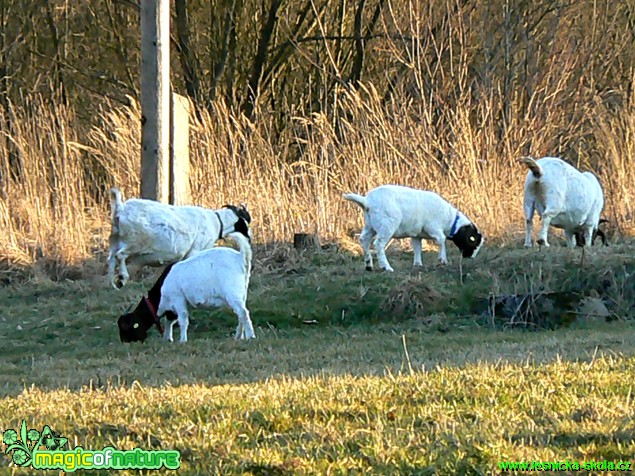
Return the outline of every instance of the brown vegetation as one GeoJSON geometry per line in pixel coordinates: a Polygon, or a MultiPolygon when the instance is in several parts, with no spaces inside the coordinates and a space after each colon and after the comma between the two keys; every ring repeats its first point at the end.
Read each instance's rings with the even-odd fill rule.
{"type": "MultiPolygon", "coordinates": [[[[191,136],[193,202],[211,207],[244,200],[253,212],[257,241],[291,240],[293,232],[317,233],[325,239],[340,239],[361,228],[360,211],[340,200],[344,191],[365,191],[382,183],[399,183],[438,191],[460,207],[481,226],[487,237],[514,238],[521,224],[521,195],[524,172],[513,160],[522,155],[561,155],[582,168],[593,168],[602,178],[607,197],[606,215],[623,233],[632,226],[633,167],[629,163],[635,149],[635,104],[631,96],[635,46],[634,7],[620,2],[534,2],[502,0],[493,3],[438,1],[426,3],[401,1],[305,2],[229,0],[208,3],[176,1],[174,14],[173,87],[194,100],[191,136]]],[[[139,146],[137,4],[120,0],[76,2],[11,0],[0,6],[0,53],[5,73],[0,83],[0,225],[5,231],[0,239],[0,257],[26,265],[43,256],[61,264],[82,260],[104,250],[108,227],[107,188],[118,184],[128,196],[138,196],[139,146]]]]}

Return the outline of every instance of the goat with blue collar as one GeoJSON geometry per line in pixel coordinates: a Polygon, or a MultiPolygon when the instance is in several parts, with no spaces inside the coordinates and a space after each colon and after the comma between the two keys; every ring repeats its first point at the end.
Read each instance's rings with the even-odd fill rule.
{"type": "Polygon", "coordinates": [[[414,266],[422,266],[421,243],[422,239],[433,239],[439,244],[439,261],[444,264],[448,263],[446,252],[446,239],[454,242],[461,252],[463,257],[475,258],[485,240],[476,226],[465,215],[436,193],[397,185],[384,185],[371,190],[366,197],[354,193],[344,194],[344,198],[357,204],[364,210],[365,224],[360,237],[360,243],[364,251],[366,270],[373,270],[373,262],[370,250],[371,240],[375,237],[374,245],[379,263],[379,267],[387,271],[393,271],[385,256],[385,248],[392,238],[411,238],[414,254],[414,266]]]}

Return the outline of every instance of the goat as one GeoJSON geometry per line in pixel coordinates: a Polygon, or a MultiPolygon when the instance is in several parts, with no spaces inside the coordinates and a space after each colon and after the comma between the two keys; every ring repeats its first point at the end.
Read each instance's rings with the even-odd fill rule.
{"type": "Polygon", "coordinates": [[[397,185],[384,185],[371,190],[366,197],[354,193],[344,194],[344,199],[354,202],[364,210],[365,224],[360,237],[360,243],[364,251],[366,270],[373,270],[373,262],[370,250],[371,239],[376,235],[374,244],[380,267],[389,272],[393,271],[385,255],[385,248],[392,238],[403,238],[410,237],[414,252],[414,266],[422,266],[421,251],[421,239],[434,239],[439,245],[439,261],[447,265],[446,246],[446,239],[453,241],[464,257],[475,258],[484,242],[484,238],[477,228],[465,215],[436,193],[397,185]]]}
{"type": "Polygon", "coordinates": [[[212,210],[194,206],[175,206],[144,199],[130,199],[123,203],[121,193],[116,187],[110,190],[111,204],[111,232],[109,240],[108,273],[111,285],[116,288],[121,288],[127,283],[129,276],[126,264],[127,259],[139,265],[161,266],[185,259],[197,252],[213,247],[216,241],[226,236],[235,230],[235,224],[241,219],[250,224],[251,217],[245,205],[235,206],[226,204],[221,210],[212,210]],[[116,264],[118,264],[119,272],[115,278],[116,264]]]}
{"type": "Polygon", "coordinates": [[[532,247],[533,216],[536,211],[542,220],[537,242],[541,246],[549,246],[547,238],[549,226],[564,229],[567,245],[573,248],[577,243],[587,247],[592,245],[594,231],[599,229],[600,215],[604,206],[604,193],[598,178],[591,172],[581,172],[561,159],[549,156],[538,160],[526,156],[518,161],[528,167],[529,171],[525,180],[523,208],[526,220],[525,247],[532,247]],[[580,233],[581,240],[576,240],[576,232],[580,233]]]}
{"type": "Polygon", "coordinates": [[[187,342],[187,330],[189,322],[188,307],[202,307],[229,306],[238,317],[239,322],[234,339],[251,339],[256,337],[246,304],[251,268],[252,253],[250,243],[249,230],[245,221],[241,218],[235,225],[235,231],[228,235],[239,244],[239,251],[226,247],[217,247],[202,251],[182,261],[170,265],[166,268],[148,293],[148,297],[143,297],[133,312],[127,312],[118,319],[121,342],[145,341],[148,332],[155,324],[166,340],[173,341],[173,326],[178,321],[180,332],[180,342],[187,342]],[[166,317],[167,323],[164,331],[159,320],[162,316],[166,317]]]}

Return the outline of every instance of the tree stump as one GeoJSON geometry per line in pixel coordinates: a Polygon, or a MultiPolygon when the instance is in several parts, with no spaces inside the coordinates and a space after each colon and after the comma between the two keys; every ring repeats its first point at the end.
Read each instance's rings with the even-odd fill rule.
{"type": "Polygon", "coordinates": [[[299,233],[295,233],[293,242],[295,250],[320,249],[320,242],[318,234],[299,233]]]}

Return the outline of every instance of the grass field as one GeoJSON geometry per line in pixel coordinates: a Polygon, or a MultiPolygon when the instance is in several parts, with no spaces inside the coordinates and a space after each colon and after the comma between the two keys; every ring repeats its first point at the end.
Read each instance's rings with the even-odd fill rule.
{"type": "MultiPolygon", "coordinates": [[[[496,474],[498,460],[629,460],[635,452],[633,388],[635,365],[635,326],[629,316],[635,301],[635,244],[628,242],[586,252],[556,247],[543,251],[488,245],[476,259],[460,262],[455,248],[449,250],[450,266],[436,265],[436,252],[424,252],[424,267],[411,269],[411,254],[393,248],[389,255],[395,274],[364,272],[362,258],[343,246],[301,253],[283,246],[257,249],[249,303],[258,338],[252,342],[233,342],[234,317],[226,311],[195,311],[187,345],[163,343],[155,330],[146,344],[120,344],[115,318],[148,289],[157,271],[139,270],[131,284],[119,292],[108,287],[104,275],[55,282],[35,274],[0,290],[3,311],[0,335],[0,429],[17,428],[25,418],[30,428],[48,425],[69,439],[70,446],[160,449],[179,449],[182,457],[181,474],[496,474]],[[570,316],[536,323],[482,314],[484,297],[528,293],[576,293],[603,302],[611,318],[556,307],[547,313],[570,316]]],[[[23,473],[0,458],[0,474],[23,473]]]]}

